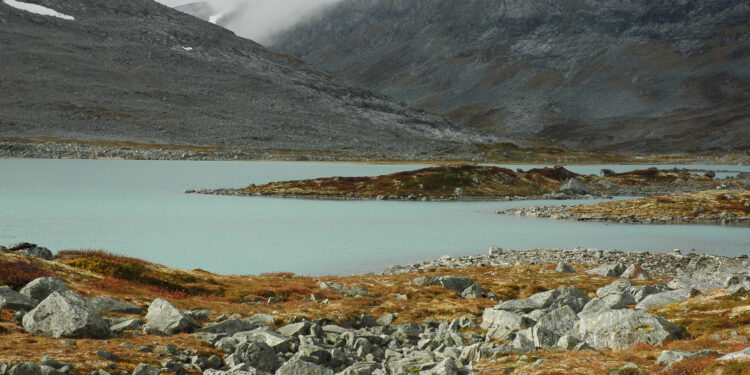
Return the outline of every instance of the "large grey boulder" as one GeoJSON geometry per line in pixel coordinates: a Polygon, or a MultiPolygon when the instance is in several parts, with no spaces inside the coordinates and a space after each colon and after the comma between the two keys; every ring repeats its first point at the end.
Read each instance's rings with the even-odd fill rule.
{"type": "Polygon", "coordinates": [[[19,293],[6,286],[0,286],[0,309],[3,308],[19,311],[29,311],[38,305],[39,301],[19,293]]]}
{"type": "Polygon", "coordinates": [[[592,191],[589,187],[579,180],[575,178],[570,178],[559,188],[559,192],[569,195],[583,195],[588,194],[592,191]]]}
{"type": "Polygon", "coordinates": [[[609,294],[602,298],[595,298],[588,302],[580,313],[581,314],[586,314],[597,313],[610,310],[626,308],[628,305],[635,304],[635,301],[631,295],[627,293],[620,294],[609,294]]]}
{"type": "Polygon", "coordinates": [[[9,251],[18,251],[24,249],[30,248],[37,247],[37,245],[32,243],[24,242],[19,242],[21,243],[17,243],[9,245],[6,249],[9,251]]]}
{"type": "Polygon", "coordinates": [[[625,279],[619,279],[606,286],[597,289],[596,293],[599,298],[602,298],[608,295],[613,294],[621,294],[626,292],[629,288],[633,286],[629,280],[625,279]]]}
{"type": "Polygon", "coordinates": [[[240,363],[244,363],[260,370],[274,373],[281,365],[274,349],[264,343],[255,341],[241,342],[235,350],[231,360],[226,361],[229,362],[234,361],[235,364],[240,363]]]}
{"type": "Polygon", "coordinates": [[[309,333],[311,324],[308,322],[301,322],[297,323],[292,323],[281,327],[276,331],[280,334],[287,337],[296,337],[300,335],[306,335],[309,333]]]}
{"type": "Polygon", "coordinates": [[[574,274],[577,273],[571,266],[565,263],[561,262],[560,262],[556,265],[555,272],[564,273],[570,273],[574,274]]]}
{"type": "Polygon", "coordinates": [[[190,332],[201,327],[193,318],[185,314],[166,300],[157,297],[152,303],[149,308],[146,316],[147,322],[143,329],[152,330],[154,329],[170,335],[182,332],[190,332]]]}
{"type": "Polygon", "coordinates": [[[656,307],[662,307],[674,303],[679,303],[689,299],[696,290],[690,289],[682,289],[670,291],[662,292],[650,295],[646,297],[635,306],[636,309],[647,310],[656,307]]]}
{"type": "Polygon", "coordinates": [[[337,374],[338,375],[386,375],[386,369],[382,364],[369,362],[358,362],[353,364],[337,374]]]}
{"type": "Polygon", "coordinates": [[[724,361],[729,360],[733,361],[736,360],[741,361],[750,360],[750,347],[740,351],[727,354],[717,359],[717,361],[724,361]]]}
{"type": "Polygon", "coordinates": [[[38,301],[42,301],[55,291],[60,292],[68,290],[68,289],[64,282],[58,278],[54,277],[42,277],[34,280],[25,285],[19,292],[21,294],[38,301]]]}
{"type": "Polygon", "coordinates": [[[574,327],[577,322],[578,322],[579,318],[575,311],[569,305],[565,305],[558,308],[545,315],[537,321],[536,326],[543,328],[559,337],[563,335],[574,327]]]}
{"type": "Polygon", "coordinates": [[[614,263],[616,264],[603,265],[599,267],[586,271],[587,274],[594,275],[606,276],[611,277],[619,277],[623,274],[627,267],[621,263],[614,263]]]}
{"type": "Polygon", "coordinates": [[[637,264],[633,264],[626,269],[619,277],[630,279],[641,280],[651,280],[652,278],[649,271],[637,264]]]}
{"type": "Polygon", "coordinates": [[[108,297],[104,296],[98,296],[89,299],[90,303],[100,312],[111,312],[127,314],[141,314],[141,308],[133,304],[122,301],[108,297]]]}
{"type": "Polygon", "coordinates": [[[234,319],[228,319],[224,321],[219,323],[208,325],[197,330],[194,332],[203,333],[223,333],[231,336],[239,332],[249,331],[259,327],[257,324],[253,324],[242,320],[234,319]]]}
{"type": "Polygon", "coordinates": [[[495,309],[527,313],[535,310],[544,309],[554,309],[566,305],[570,306],[574,311],[579,312],[591,298],[575,287],[560,287],[555,289],[535,294],[527,298],[505,301],[496,306],[495,309]]]}
{"type": "Polygon", "coordinates": [[[635,303],[642,301],[646,297],[650,295],[670,290],[665,284],[656,284],[654,285],[634,286],[627,289],[626,292],[634,297],[635,303]]]}
{"type": "Polygon", "coordinates": [[[454,290],[460,293],[472,286],[474,282],[471,278],[463,276],[422,276],[412,280],[413,284],[421,286],[440,286],[454,290]]]}
{"type": "Polygon", "coordinates": [[[571,332],[582,341],[597,350],[606,349],[621,350],[629,347],[637,343],[645,343],[650,345],[661,346],[665,340],[680,338],[681,331],[679,327],[661,317],[654,316],[642,310],[626,309],[619,309],[593,314],[581,314],[580,319],[571,332]]]}
{"type": "Polygon", "coordinates": [[[36,363],[32,362],[22,362],[12,367],[9,372],[9,375],[43,375],[42,369],[40,365],[36,363]]]}
{"type": "Polygon", "coordinates": [[[453,358],[447,358],[442,361],[429,370],[420,372],[420,374],[427,375],[457,375],[459,370],[457,364],[453,358]]]}
{"type": "Polygon", "coordinates": [[[711,355],[719,354],[718,352],[709,350],[703,350],[691,352],[676,350],[663,350],[660,354],[655,363],[657,365],[663,366],[668,365],[682,361],[688,359],[711,355]]]}
{"type": "Polygon", "coordinates": [[[358,286],[354,285],[347,286],[336,282],[326,282],[318,281],[317,284],[319,288],[333,291],[337,293],[346,297],[351,297],[366,296],[370,293],[368,291],[358,286]]]}
{"type": "Polygon", "coordinates": [[[747,265],[733,264],[724,264],[712,265],[697,261],[695,266],[690,266],[686,269],[678,271],[676,276],[667,285],[673,289],[684,289],[693,288],[700,291],[724,288],[728,279],[734,274],[739,273],[748,273],[747,265]]]}
{"type": "Polygon", "coordinates": [[[483,296],[482,289],[480,285],[475,283],[467,288],[463,291],[461,293],[461,297],[465,299],[469,299],[482,298],[483,296]]]}
{"type": "Polygon", "coordinates": [[[327,368],[319,365],[293,358],[288,361],[276,371],[275,375],[334,375],[333,370],[327,368]]]}
{"type": "Polygon", "coordinates": [[[143,363],[140,363],[134,370],[132,374],[133,375],[159,375],[160,371],[160,368],[155,366],[143,363]]]}
{"type": "Polygon", "coordinates": [[[490,308],[484,310],[482,319],[481,328],[486,329],[497,327],[512,330],[518,330],[527,328],[533,326],[534,322],[518,313],[504,310],[501,310],[490,308]]]}
{"type": "Polygon", "coordinates": [[[18,249],[18,253],[21,254],[32,257],[35,257],[47,260],[53,260],[54,256],[52,252],[48,249],[43,247],[31,247],[19,250],[18,249]]]}
{"type": "Polygon", "coordinates": [[[98,311],[84,298],[70,290],[59,292],[54,292],[43,301],[35,308],[24,315],[22,322],[25,330],[33,334],[57,338],[91,338],[98,339],[109,338],[112,334],[106,321],[100,316],[98,311]]]}
{"type": "Polygon", "coordinates": [[[256,341],[264,343],[273,349],[278,352],[284,352],[288,351],[291,342],[289,338],[275,331],[269,327],[262,327],[254,330],[235,333],[232,338],[240,342],[256,341]]]}

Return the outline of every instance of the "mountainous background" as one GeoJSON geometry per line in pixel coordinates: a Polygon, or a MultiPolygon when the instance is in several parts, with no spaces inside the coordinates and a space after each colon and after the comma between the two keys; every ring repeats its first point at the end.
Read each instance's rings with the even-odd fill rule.
{"type": "Polygon", "coordinates": [[[51,139],[223,146],[253,149],[335,151],[410,155],[460,149],[474,150],[474,144],[494,140],[444,118],[413,109],[382,94],[355,87],[295,58],[269,50],[249,40],[238,37],[228,30],[149,0],[28,0],[75,18],[70,20],[31,13],[0,1],[0,139],[51,139]]]}
{"type": "Polygon", "coordinates": [[[271,47],[280,52],[292,54],[309,63],[321,66],[336,76],[402,100],[413,106],[445,115],[465,125],[517,140],[532,140],[555,143],[578,149],[651,152],[750,149],[750,3],[744,0],[621,0],[457,0],[345,0],[276,37],[271,47]]]}

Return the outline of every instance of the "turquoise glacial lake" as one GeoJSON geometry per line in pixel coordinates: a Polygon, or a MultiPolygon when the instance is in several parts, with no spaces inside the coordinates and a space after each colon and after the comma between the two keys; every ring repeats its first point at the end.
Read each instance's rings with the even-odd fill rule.
{"type": "MultiPolygon", "coordinates": [[[[183,190],[198,188],[238,187],[272,181],[330,176],[376,175],[417,168],[423,165],[374,165],[341,163],[148,161],[0,159],[0,245],[28,240],[56,251],[68,249],[101,249],[184,269],[199,268],[222,274],[256,274],[264,272],[289,271],[302,275],[343,274],[378,272],[393,264],[402,264],[449,255],[483,254],[491,245],[517,249],[554,248],[590,248],[632,250],[671,251],[676,248],[704,253],[734,256],[750,252],[750,229],[745,227],[662,225],[627,225],[571,222],[497,215],[493,211],[502,208],[552,204],[572,204],[576,201],[470,202],[317,201],[264,198],[186,195],[183,190]]],[[[596,173],[603,167],[619,170],[633,169],[621,166],[570,166],[577,173],[596,173]]],[[[743,171],[750,171],[748,167],[718,166],[678,166],[743,171]]]]}

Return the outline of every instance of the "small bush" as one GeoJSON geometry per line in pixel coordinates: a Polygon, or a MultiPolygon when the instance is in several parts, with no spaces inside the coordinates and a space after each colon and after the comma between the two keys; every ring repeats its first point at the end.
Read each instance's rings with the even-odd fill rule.
{"type": "Polygon", "coordinates": [[[14,289],[20,288],[37,278],[41,277],[52,276],[51,272],[40,267],[35,264],[22,261],[13,260],[9,260],[4,257],[0,257],[0,284],[9,286],[14,289]]]}

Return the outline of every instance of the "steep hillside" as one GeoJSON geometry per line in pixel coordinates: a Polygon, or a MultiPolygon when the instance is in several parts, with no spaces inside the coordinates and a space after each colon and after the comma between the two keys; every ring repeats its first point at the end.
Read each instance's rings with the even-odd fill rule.
{"type": "Polygon", "coordinates": [[[446,114],[462,124],[518,139],[553,141],[574,148],[600,150],[630,150],[655,152],[750,148],[750,13],[750,4],[741,0],[658,1],[634,0],[616,2],[601,0],[478,0],[454,1],[346,0],[277,37],[273,48],[297,56],[343,77],[430,111],[446,114]]]}
{"type": "Polygon", "coordinates": [[[149,0],[31,0],[75,19],[73,20],[36,14],[1,2],[0,10],[0,139],[50,139],[220,146],[258,150],[306,150],[408,155],[446,150],[474,149],[473,144],[487,139],[449,120],[409,108],[382,95],[352,87],[294,58],[276,53],[219,27],[149,0]]]}

